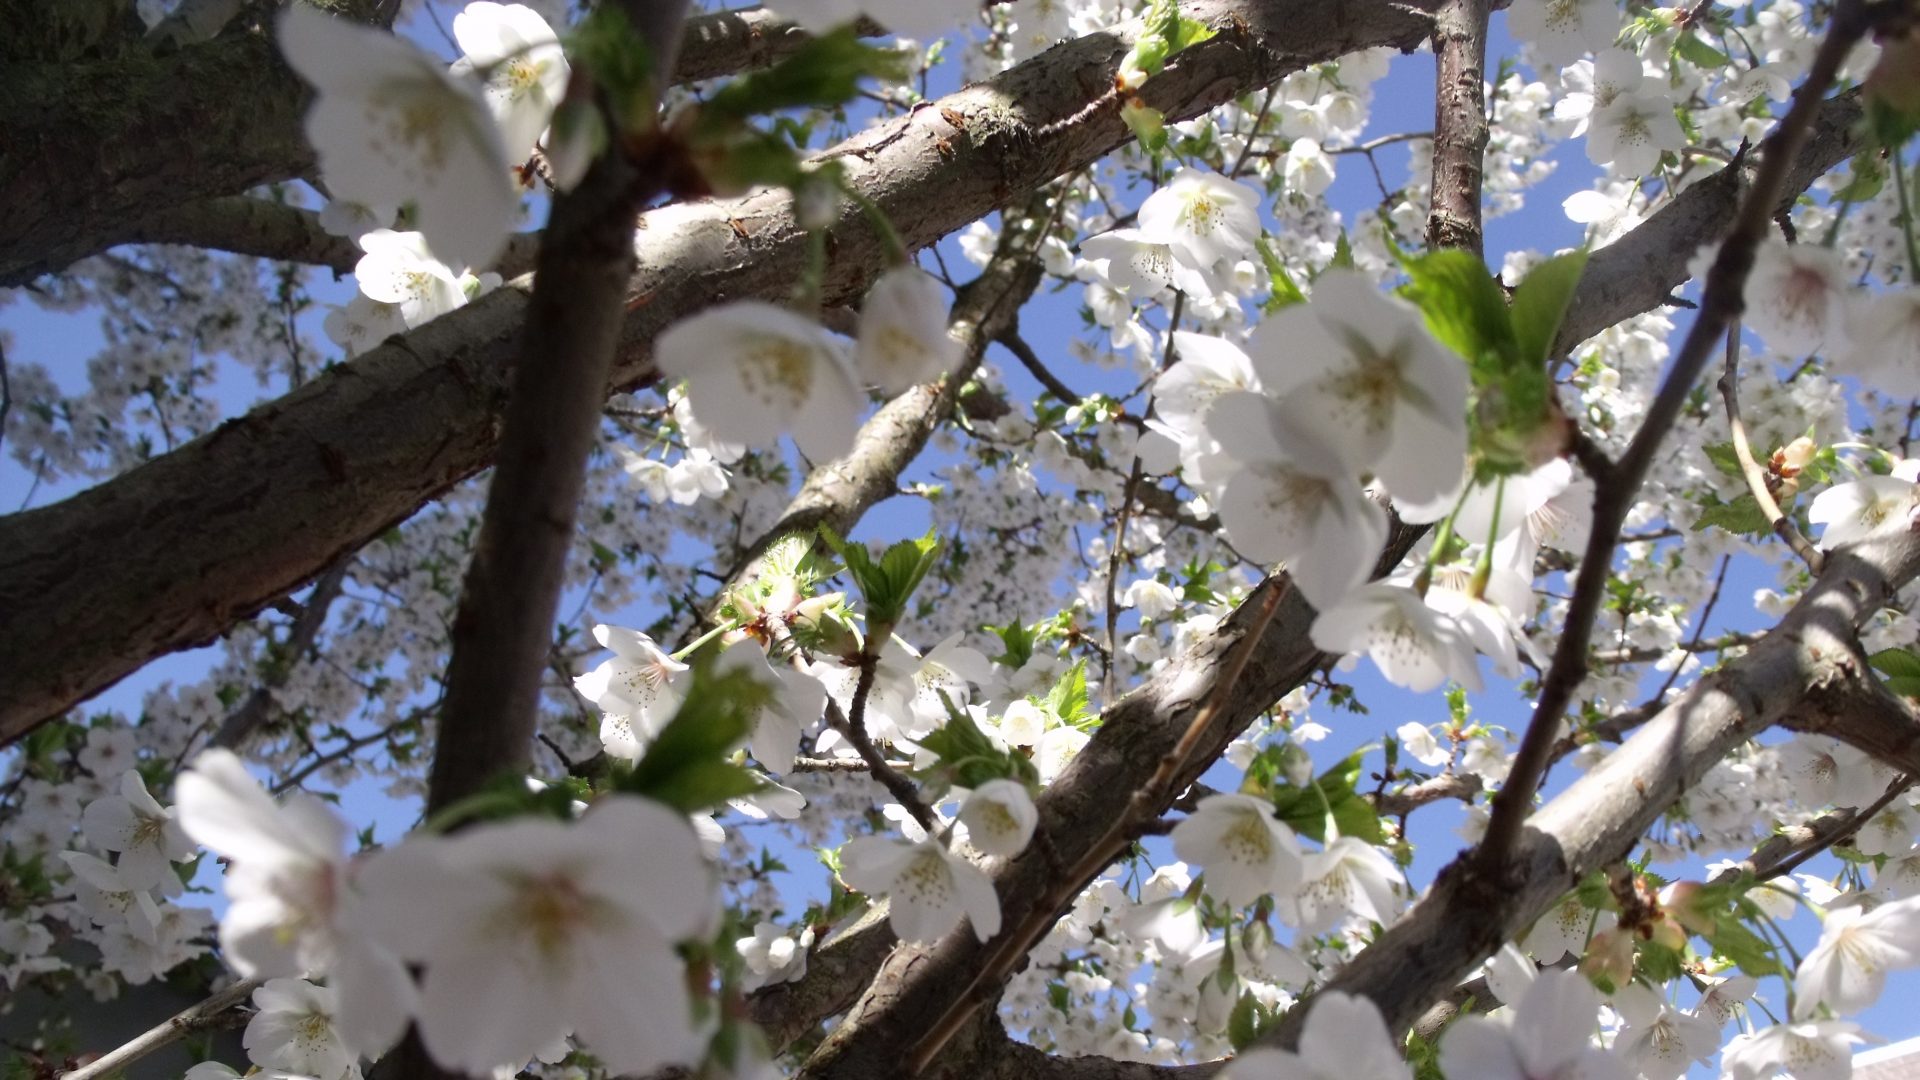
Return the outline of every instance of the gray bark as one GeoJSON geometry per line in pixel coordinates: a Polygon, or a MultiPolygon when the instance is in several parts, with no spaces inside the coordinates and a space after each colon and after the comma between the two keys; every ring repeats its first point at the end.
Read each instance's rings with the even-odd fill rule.
{"type": "MultiPolygon", "coordinates": [[[[205,642],[414,512],[420,505],[491,462],[504,384],[527,303],[524,279],[404,336],[166,456],[59,504],[0,520],[0,606],[12,615],[1,628],[0,744],[11,739],[165,652],[205,642]]],[[[861,134],[832,150],[858,186],[888,215],[910,248],[925,246],[1048,180],[1098,159],[1131,137],[1113,107],[1097,105],[1134,30],[1124,27],[1060,46],[997,77],[861,134]]],[[[643,215],[635,273],[610,389],[635,387],[654,377],[647,344],[668,323],[724,299],[783,296],[804,266],[806,242],[784,193],[670,206],[643,215]]],[[[1410,47],[1423,38],[1428,21],[1419,11],[1380,0],[1355,5],[1324,0],[1288,5],[1210,0],[1194,9],[1222,33],[1189,51],[1145,89],[1148,102],[1174,119],[1187,118],[1311,63],[1379,44],[1410,47]]],[[[827,303],[855,296],[884,262],[884,246],[857,208],[849,207],[831,233],[827,303]]]]}

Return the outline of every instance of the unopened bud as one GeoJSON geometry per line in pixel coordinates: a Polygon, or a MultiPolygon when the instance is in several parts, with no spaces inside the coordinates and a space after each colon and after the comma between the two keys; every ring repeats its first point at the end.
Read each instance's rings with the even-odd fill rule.
{"type": "Polygon", "coordinates": [[[1597,932],[1589,942],[1587,951],[1579,966],[1580,972],[1604,991],[1610,993],[1626,985],[1631,978],[1634,962],[1634,938],[1632,932],[1616,927],[1597,932]]]}
{"type": "Polygon", "coordinates": [[[1771,470],[1777,475],[1784,477],[1797,476],[1815,456],[1820,448],[1810,437],[1802,436],[1774,452],[1770,464],[1771,470]]]}

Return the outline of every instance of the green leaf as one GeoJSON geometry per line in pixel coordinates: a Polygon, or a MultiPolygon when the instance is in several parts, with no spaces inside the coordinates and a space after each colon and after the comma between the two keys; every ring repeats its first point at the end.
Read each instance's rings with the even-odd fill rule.
{"type": "Polygon", "coordinates": [[[1321,774],[1306,786],[1276,785],[1272,794],[1276,815],[1297,832],[1317,841],[1325,842],[1329,815],[1341,835],[1354,837],[1378,844],[1383,838],[1378,816],[1371,803],[1355,791],[1362,772],[1364,756],[1372,747],[1364,747],[1321,774]]]}
{"type": "Polygon", "coordinates": [[[1920,656],[1904,649],[1890,648],[1872,654],[1869,658],[1871,665],[1877,670],[1888,676],[1920,678],[1920,656]]]}
{"type": "Polygon", "coordinates": [[[1691,530],[1696,532],[1715,527],[1740,535],[1760,535],[1769,532],[1771,527],[1764,513],[1750,493],[1744,493],[1731,502],[1721,502],[1714,496],[1708,495],[1709,502],[1703,506],[1701,514],[1691,530]]]}
{"type": "Polygon", "coordinates": [[[1227,1023],[1226,1034],[1233,1049],[1238,1052],[1251,1045],[1260,1035],[1265,1017],[1265,1010],[1250,991],[1243,991],[1230,1013],[1227,1023]]]}
{"type": "Polygon", "coordinates": [[[1045,707],[1064,722],[1070,725],[1092,714],[1086,679],[1086,660],[1083,658],[1075,662],[1052,687],[1044,703],[1045,707]]]}
{"type": "Polygon", "coordinates": [[[1142,77],[1158,74],[1172,57],[1188,47],[1214,36],[1214,31],[1198,21],[1180,14],[1176,0],[1151,0],[1143,19],[1145,25],[1141,34],[1123,59],[1117,76],[1123,86],[1132,87],[1142,77]]]}
{"type": "Polygon", "coordinates": [[[1702,447],[1703,452],[1713,465],[1726,475],[1737,478],[1744,476],[1733,442],[1729,441],[1720,443],[1708,444],[1702,447]]]}
{"type": "Polygon", "coordinates": [[[1416,256],[1403,256],[1403,267],[1411,280],[1402,293],[1420,308],[1433,335],[1468,361],[1477,385],[1488,382],[1513,365],[1517,349],[1504,295],[1479,257],[1467,251],[1447,249],[1416,256]]]}
{"type": "Polygon", "coordinates": [[[847,542],[830,528],[822,524],[819,536],[841,558],[865,600],[869,636],[883,635],[899,622],[913,593],[938,559],[941,544],[932,529],[921,539],[901,541],[889,546],[876,562],[863,544],[847,542]]]}
{"type": "Polygon", "coordinates": [[[1885,684],[1892,691],[1903,696],[1920,698],[1920,656],[1902,649],[1888,649],[1871,655],[1870,662],[1874,668],[1886,675],[1885,684]]]}
{"type": "Polygon", "coordinates": [[[904,51],[868,45],[851,25],[826,34],[813,37],[794,54],[770,67],[735,79],[715,92],[701,107],[698,124],[702,135],[725,134],[752,117],[789,109],[830,108],[848,102],[858,93],[860,80],[871,77],[890,82],[903,82],[909,75],[911,58],[904,51]]]}
{"type": "Polygon", "coordinates": [[[1322,269],[1321,274],[1330,269],[1338,268],[1345,269],[1355,269],[1356,265],[1350,242],[1346,232],[1343,228],[1336,238],[1334,253],[1327,266],[1322,269]]]}
{"type": "Polygon", "coordinates": [[[1121,117],[1145,151],[1157,155],[1167,147],[1167,133],[1164,115],[1158,110],[1146,105],[1139,98],[1130,98],[1122,106],[1121,117]]]}
{"type": "Polygon", "coordinates": [[[1726,54],[1690,32],[1683,32],[1676,37],[1673,47],[1673,53],[1700,68],[1709,69],[1724,67],[1730,61],[1726,54]]]}
{"type": "Polygon", "coordinates": [[[942,694],[949,715],[946,723],[920,740],[921,747],[937,756],[937,764],[916,773],[926,785],[926,794],[932,798],[955,786],[974,789],[993,779],[1014,779],[1030,785],[1037,782],[1037,771],[1024,755],[1002,749],[980,730],[966,711],[954,707],[942,694]]]}
{"type": "Polygon", "coordinates": [[[1306,302],[1307,297],[1296,283],[1280,258],[1270,238],[1263,234],[1256,242],[1256,248],[1271,281],[1271,293],[1261,309],[1269,315],[1291,306],[1306,302]]]}
{"type": "Polygon", "coordinates": [[[1514,348],[1513,363],[1523,367],[1540,367],[1543,376],[1553,345],[1587,262],[1588,251],[1581,249],[1548,260],[1533,268],[1515,290],[1509,312],[1514,348]]]}
{"type": "Polygon", "coordinates": [[[763,785],[753,774],[731,760],[734,748],[745,739],[758,716],[770,701],[773,689],[744,670],[717,674],[711,654],[702,653],[694,662],[691,681],[681,706],[635,766],[616,780],[615,790],[648,796],[689,814],[758,791],[763,785]]]}
{"type": "Polygon", "coordinates": [[[1834,193],[1833,199],[1842,202],[1860,203],[1872,199],[1883,189],[1887,179],[1888,171],[1880,162],[1877,149],[1871,148],[1856,155],[1852,160],[1847,183],[1834,193]]]}
{"type": "Polygon", "coordinates": [[[1038,625],[1030,627],[1015,620],[1003,626],[987,625],[982,628],[993,633],[1001,640],[1005,652],[994,658],[994,662],[1015,670],[1024,667],[1031,659],[1038,636],[1036,632],[1038,625]]]}

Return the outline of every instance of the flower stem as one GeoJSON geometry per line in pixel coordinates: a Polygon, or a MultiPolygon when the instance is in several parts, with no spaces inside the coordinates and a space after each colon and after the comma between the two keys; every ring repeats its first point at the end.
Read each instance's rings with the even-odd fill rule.
{"type": "Polygon", "coordinates": [[[1502,475],[1496,481],[1492,521],[1488,536],[1482,546],[1470,581],[1469,596],[1475,599],[1483,598],[1491,573],[1494,547],[1497,539],[1501,534],[1501,524],[1506,477],[1502,475]]]}
{"type": "Polygon", "coordinates": [[[1916,241],[1915,223],[1908,186],[1903,155],[1897,151],[1891,154],[1896,190],[1901,212],[1901,219],[1906,250],[1908,279],[1910,283],[1920,276],[1920,242],[1916,241]]]}
{"type": "Polygon", "coordinates": [[[729,622],[718,625],[703,634],[681,649],[671,654],[670,658],[676,661],[681,661],[704,645],[721,635],[737,628],[737,624],[729,622]]]}

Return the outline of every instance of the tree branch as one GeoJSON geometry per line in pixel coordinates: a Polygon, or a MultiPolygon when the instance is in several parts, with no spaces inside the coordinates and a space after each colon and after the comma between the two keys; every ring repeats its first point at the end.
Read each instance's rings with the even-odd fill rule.
{"type": "Polygon", "coordinates": [[[191,1006],[139,1036],[82,1067],[63,1074],[61,1080],[97,1080],[122,1072],[131,1064],[174,1043],[203,1032],[219,1030],[237,1026],[246,1019],[247,1014],[233,1011],[245,1003],[262,984],[260,980],[243,979],[191,1006]]]}
{"type": "MultiPolygon", "coordinates": [[[[664,189],[674,152],[656,129],[615,138],[573,190],[558,194],[541,244],[536,275],[505,415],[498,460],[452,632],[452,649],[425,809],[431,815],[476,792],[501,773],[524,769],[529,762],[548,652],[578,507],[624,314],[625,291],[633,270],[636,210],[664,189]]],[[[688,0],[649,5],[623,0],[633,31],[663,73],[672,70],[688,0]]],[[[571,93],[592,92],[577,79],[571,93]]],[[[656,92],[667,81],[656,75],[656,92]]]]}
{"type": "Polygon", "coordinates": [[[1436,57],[1436,105],[1430,212],[1425,231],[1429,249],[1460,248],[1481,256],[1483,243],[1482,204],[1484,157],[1489,135],[1485,106],[1484,74],[1489,17],[1488,0],[1442,0],[1435,14],[1434,49],[1436,57]]]}
{"type": "Polygon", "coordinates": [[[1736,320],[1728,325],[1723,373],[1717,382],[1727,416],[1733,447],[1748,489],[1774,532],[1806,565],[1810,571],[1817,574],[1821,566],[1822,554],[1785,514],[1769,489],[1767,471],[1755,460],[1741,415],[1738,395],[1740,323],[1736,320]]]}
{"type": "Polygon", "coordinates": [[[1541,684],[1539,699],[1507,779],[1493,800],[1487,829],[1474,858],[1490,872],[1502,867],[1519,834],[1559,733],[1564,712],[1587,669],[1592,626],[1606,591],[1619,534],[1658,448],[1689,397],[1725,328],[1741,312],[1742,290],[1758,246],[1787,187],[1792,166],[1808,138],[1826,92],[1851,47],[1868,28],[1860,0],[1842,0],[1790,110],[1763,144],[1759,171],[1708,274],[1701,307],[1661,387],[1626,450],[1608,473],[1595,480],[1593,523],[1553,661],[1541,684]]]}
{"type": "MultiPolygon", "coordinates": [[[[14,738],[159,654],[203,642],[285,593],[487,464],[495,453],[500,400],[528,302],[522,280],[384,345],[188,445],[61,503],[0,520],[0,656],[0,744],[14,738]]],[[[1119,116],[1083,106],[1105,91],[1137,23],[1056,47],[993,78],[857,135],[828,154],[844,164],[851,182],[894,222],[909,249],[923,246],[1003,205],[1008,196],[1095,161],[1131,137],[1119,116]]],[[[631,388],[654,378],[648,345],[664,326],[723,298],[782,296],[805,264],[807,243],[784,193],[666,206],[647,213],[610,390],[631,388]]],[[[1278,14],[1251,0],[1203,0],[1188,11],[1221,29],[1142,87],[1146,102],[1177,121],[1315,62],[1372,46],[1411,47],[1429,30],[1425,17],[1389,0],[1309,0],[1278,14]]],[[[849,206],[832,231],[833,258],[823,285],[828,304],[856,295],[885,262],[885,245],[858,207],[849,206]]]]}
{"type": "MultiPolygon", "coordinates": [[[[197,235],[225,241],[201,245],[276,258],[239,235],[228,200],[262,184],[309,176],[315,165],[301,125],[311,91],[280,61],[270,23],[278,5],[262,3],[215,38],[168,51],[152,43],[91,63],[51,62],[42,54],[12,65],[0,87],[0,287],[18,286],[124,242],[198,243],[197,235]]],[[[674,82],[700,81],[762,67],[790,55],[809,39],[805,33],[765,8],[696,15],[686,20],[674,82]]],[[[348,270],[358,253],[342,238],[336,244],[304,250],[326,258],[288,258],[348,270]]],[[[289,223],[258,219],[287,241],[289,223]]],[[[880,27],[863,19],[859,32],[878,35],[880,27]]]]}
{"type": "MultiPolygon", "coordinates": [[[[1511,940],[1592,870],[1624,857],[1659,816],[1730,750],[1777,723],[1806,723],[1814,703],[1847,701],[1880,688],[1857,651],[1856,631],[1901,587],[1920,573],[1920,534],[1892,527],[1859,544],[1831,553],[1821,575],[1791,611],[1746,654],[1698,680],[1604,760],[1526,820],[1505,867],[1489,868],[1468,852],[1442,872],[1425,898],[1337,974],[1325,989],[1366,995],[1379,1006],[1391,1031],[1403,1030],[1477,963],[1511,940]]],[[[1902,755],[1920,753],[1914,725],[1901,733],[1826,715],[1820,722],[1836,736],[1843,729],[1888,748],[1907,747],[1902,755]]],[[[1294,1046],[1309,1005],[1294,1007],[1264,1042],[1294,1046]]]]}
{"type": "Polygon", "coordinates": [[[240,706],[224,719],[213,736],[209,745],[236,749],[268,720],[274,694],[304,662],[326,620],[329,609],[342,590],[352,559],[349,555],[340,559],[320,576],[291,625],[276,662],[271,665],[260,683],[240,706]]]}

